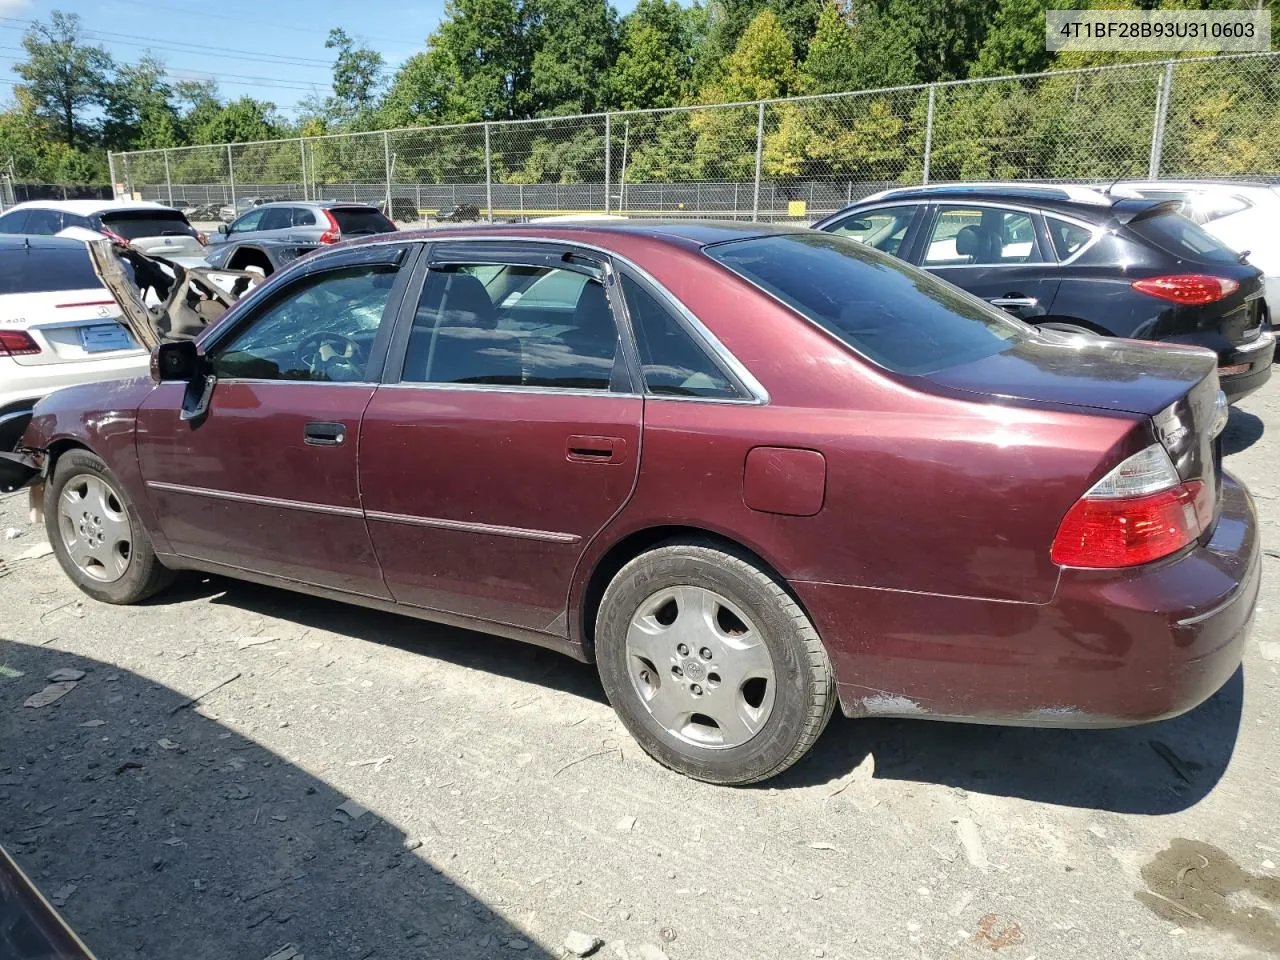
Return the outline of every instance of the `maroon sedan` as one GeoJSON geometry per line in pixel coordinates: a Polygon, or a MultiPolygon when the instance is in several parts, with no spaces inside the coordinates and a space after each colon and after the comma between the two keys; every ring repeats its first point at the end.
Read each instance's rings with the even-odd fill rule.
{"type": "Polygon", "coordinates": [[[397,233],[334,248],[286,269],[240,302],[198,342],[162,344],[150,380],[62,390],[40,403],[24,438],[26,460],[43,471],[46,527],[64,570],[90,597],[132,604],[162,589],[181,568],[218,573],[527,640],[597,664],[607,696],[638,741],[659,761],[692,777],[733,785],[766,779],[799,760],[816,740],[838,700],[847,716],[894,715],[1042,725],[1108,726],[1165,718],[1202,702],[1236,670],[1257,596],[1260,566],[1256,520],[1248,493],[1221,470],[1218,436],[1227,415],[1210,352],[1041,332],[900,261],[838,236],[749,225],[631,223],[397,233]]]}

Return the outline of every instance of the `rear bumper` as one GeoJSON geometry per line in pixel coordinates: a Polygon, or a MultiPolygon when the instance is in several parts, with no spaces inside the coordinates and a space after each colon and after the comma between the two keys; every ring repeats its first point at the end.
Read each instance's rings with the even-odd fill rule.
{"type": "Polygon", "coordinates": [[[831,657],[842,707],[847,715],[913,716],[1013,725],[1088,727],[1118,726],[1157,720],[1183,713],[1214,694],[1238,668],[1257,599],[1261,574],[1256,515],[1247,491],[1229,477],[1224,477],[1221,516],[1210,540],[1168,560],[1128,571],[1064,570],[1054,599],[1046,604],[1011,603],[800,582],[794,586],[813,617],[831,657]]]}
{"type": "Polygon", "coordinates": [[[1242,345],[1228,352],[1219,354],[1219,368],[1245,364],[1249,365],[1247,369],[1234,374],[1220,374],[1220,384],[1229,401],[1235,402],[1253,392],[1266,383],[1270,376],[1276,353],[1276,336],[1271,330],[1264,330],[1262,334],[1250,343],[1242,345]]]}

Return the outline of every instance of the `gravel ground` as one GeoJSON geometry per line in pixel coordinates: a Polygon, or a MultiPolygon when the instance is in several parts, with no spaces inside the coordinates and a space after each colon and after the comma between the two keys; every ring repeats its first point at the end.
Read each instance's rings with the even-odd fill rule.
{"type": "Polygon", "coordinates": [[[22,533],[0,542],[0,838],[101,958],[260,960],[264,958],[462,958],[563,956],[572,930],[606,942],[596,956],[635,960],[745,958],[1085,958],[1244,957],[1280,954],[1280,792],[1274,755],[1280,635],[1276,622],[1280,495],[1272,430],[1280,430],[1280,378],[1231,414],[1228,466],[1252,487],[1263,519],[1266,577],[1244,669],[1204,706],[1172,722],[1113,732],[1044,731],[836,717],[808,760],[764,787],[732,790],[698,784],[661,769],[634,745],[608,708],[592,669],[537,648],[235,582],[191,576],[147,606],[115,609],[81,597],[50,557],[22,558],[44,539],[26,525],[25,495],[0,499],[0,529],[22,533]],[[50,706],[23,707],[62,668],[85,676],[50,706]]]}

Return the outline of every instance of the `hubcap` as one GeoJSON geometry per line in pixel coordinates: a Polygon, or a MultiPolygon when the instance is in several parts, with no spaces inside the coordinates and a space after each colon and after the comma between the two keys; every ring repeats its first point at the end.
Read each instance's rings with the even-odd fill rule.
{"type": "Polygon", "coordinates": [[[74,477],[64,487],[58,503],[59,528],[63,545],[69,557],[79,570],[92,579],[105,583],[115,582],[126,573],[131,557],[131,529],[122,499],[115,490],[100,477],[92,474],[82,474],[74,477]]]}
{"type": "Polygon", "coordinates": [[[677,586],[655,592],[640,605],[629,626],[626,645],[628,672],[635,690],[652,717],[674,738],[702,747],[731,748],[744,744],[758,733],[770,716],[774,701],[775,671],[769,651],[753,621],[737,606],[716,591],[695,586],[677,586]]]}

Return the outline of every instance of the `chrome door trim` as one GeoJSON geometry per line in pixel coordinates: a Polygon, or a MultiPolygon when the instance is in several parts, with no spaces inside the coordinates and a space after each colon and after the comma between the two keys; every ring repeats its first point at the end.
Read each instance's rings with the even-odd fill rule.
{"type": "Polygon", "coordinates": [[[363,518],[364,513],[362,509],[329,504],[322,504],[234,492],[160,481],[150,480],[146,482],[147,487],[161,491],[179,493],[215,499],[283,509],[289,509],[331,515],[363,518]]]}
{"type": "Polygon", "coordinates": [[[581,536],[573,534],[483,523],[458,521],[438,518],[399,514],[389,512],[369,510],[364,515],[370,520],[488,535],[502,536],[512,538],[534,540],[553,543],[570,544],[580,542],[581,536]]]}

